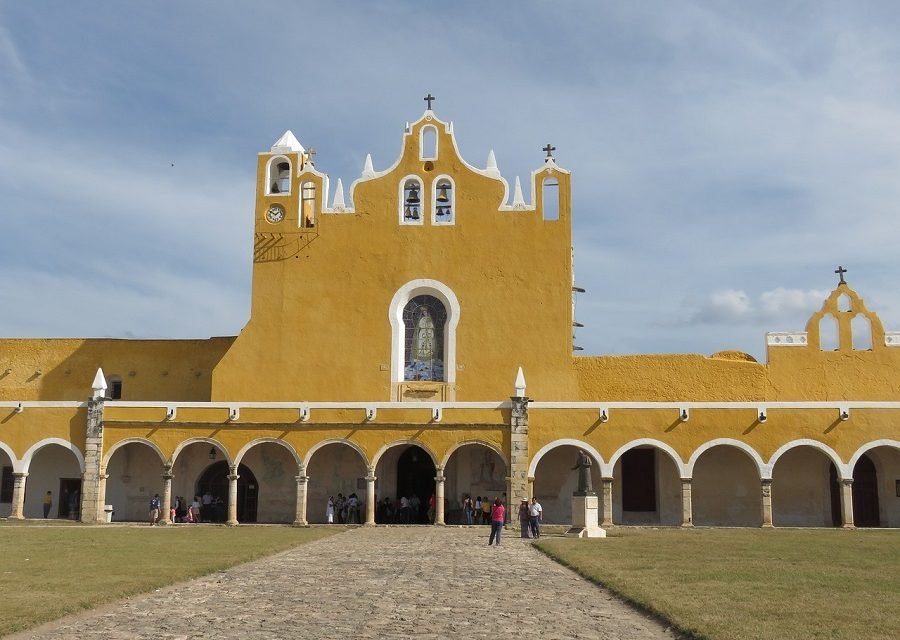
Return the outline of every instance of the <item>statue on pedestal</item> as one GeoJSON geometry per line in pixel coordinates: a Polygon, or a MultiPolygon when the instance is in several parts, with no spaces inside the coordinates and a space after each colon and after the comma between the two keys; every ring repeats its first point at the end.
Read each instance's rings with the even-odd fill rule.
{"type": "Polygon", "coordinates": [[[582,450],[578,449],[576,464],[571,470],[578,470],[578,487],[576,493],[581,495],[593,493],[591,477],[591,472],[592,462],[589,456],[582,450]]]}

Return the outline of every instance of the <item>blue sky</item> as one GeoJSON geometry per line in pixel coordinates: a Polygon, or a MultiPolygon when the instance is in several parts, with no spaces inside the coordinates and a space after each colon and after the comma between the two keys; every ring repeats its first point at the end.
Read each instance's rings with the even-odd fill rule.
{"type": "Polygon", "coordinates": [[[900,329],[900,225],[900,6],[893,2],[537,2],[495,3],[168,2],[136,3],[0,2],[0,285],[4,294],[0,336],[202,337],[237,334],[248,318],[256,156],[290,128],[305,146],[317,148],[317,168],[350,186],[370,152],[378,171],[396,160],[404,125],[423,114],[425,93],[434,93],[437,117],[453,121],[460,150],[469,162],[482,167],[491,148],[509,183],[540,165],[544,143],[553,142],[559,164],[572,171],[576,275],[586,292],[578,300],[579,344],[596,354],[743,351],[763,359],[765,331],[799,330],[837,281],[836,265],[849,267],[848,280],[890,329],[900,329]]]}

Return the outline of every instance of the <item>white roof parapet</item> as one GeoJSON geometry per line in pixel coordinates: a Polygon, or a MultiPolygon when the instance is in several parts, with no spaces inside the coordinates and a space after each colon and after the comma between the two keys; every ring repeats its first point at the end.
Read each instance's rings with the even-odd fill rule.
{"type": "Polygon", "coordinates": [[[885,331],[885,345],[891,347],[900,347],[900,331],[885,331]]]}
{"type": "Polygon", "coordinates": [[[514,194],[512,206],[513,209],[526,209],[527,207],[526,202],[525,204],[520,181],[520,179],[517,175],[515,179],[514,190],[514,194]]]}
{"type": "Polygon", "coordinates": [[[362,172],[362,178],[366,179],[375,177],[375,172],[373,167],[373,163],[372,159],[371,154],[367,154],[362,172]]]}
{"type": "Polygon", "coordinates": [[[524,374],[521,365],[518,370],[515,382],[515,389],[516,397],[525,397],[526,388],[526,384],[524,374]]]}
{"type": "Polygon", "coordinates": [[[334,198],[332,204],[332,210],[338,212],[342,212],[346,210],[346,204],[345,204],[342,180],[338,177],[334,198]]]}
{"type": "Polygon", "coordinates": [[[305,152],[304,148],[289,129],[272,145],[271,150],[273,153],[282,152],[305,152]]]}
{"type": "Polygon", "coordinates": [[[807,332],[803,331],[796,331],[794,332],[770,332],[766,334],[766,342],[768,346],[804,347],[808,344],[807,332]]]}
{"type": "Polygon", "coordinates": [[[486,165],[486,171],[493,176],[499,178],[500,176],[500,172],[498,168],[495,156],[494,150],[492,148],[489,152],[486,165]]]}
{"type": "Polygon", "coordinates": [[[102,368],[98,368],[94,379],[92,383],[92,392],[93,390],[92,399],[104,398],[108,387],[107,382],[103,373],[102,368]]]}

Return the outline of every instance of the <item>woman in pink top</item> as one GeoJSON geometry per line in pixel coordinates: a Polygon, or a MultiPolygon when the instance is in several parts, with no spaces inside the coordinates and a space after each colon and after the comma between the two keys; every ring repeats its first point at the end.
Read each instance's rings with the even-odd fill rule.
{"type": "Polygon", "coordinates": [[[501,500],[498,497],[494,502],[491,511],[491,531],[488,545],[490,546],[496,538],[496,545],[499,546],[500,544],[501,533],[505,518],[505,508],[501,500]]]}

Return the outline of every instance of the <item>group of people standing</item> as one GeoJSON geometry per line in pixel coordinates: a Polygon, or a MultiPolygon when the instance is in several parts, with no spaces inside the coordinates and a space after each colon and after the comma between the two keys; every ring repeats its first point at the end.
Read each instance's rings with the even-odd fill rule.
{"type": "MultiPolygon", "coordinates": [[[[205,521],[215,521],[224,520],[225,505],[221,498],[215,498],[207,492],[202,495],[195,495],[192,501],[188,502],[183,496],[175,496],[169,512],[171,523],[199,523],[205,521]]],[[[151,526],[159,523],[161,514],[161,500],[158,493],[150,499],[149,508],[149,518],[151,526]]]]}
{"type": "Polygon", "coordinates": [[[360,513],[361,507],[359,499],[356,493],[351,494],[345,498],[342,493],[338,493],[337,498],[329,496],[326,507],[326,522],[329,524],[360,524],[360,513]]]}

